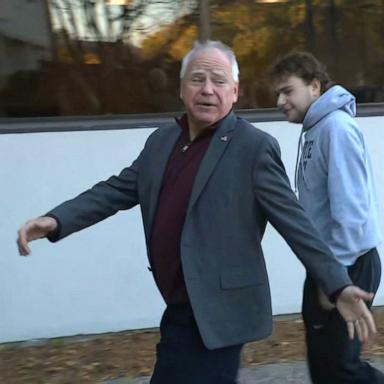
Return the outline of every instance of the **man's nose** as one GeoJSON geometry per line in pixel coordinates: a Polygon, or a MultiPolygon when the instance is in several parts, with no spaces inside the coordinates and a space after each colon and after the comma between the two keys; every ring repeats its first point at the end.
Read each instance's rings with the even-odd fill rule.
{"type": "Polygon", "coordinates": [[[213,94],[213,85],[211,81],[210,80],[206,80],[203,84],[202,92],[205,94],[213,94]]]}

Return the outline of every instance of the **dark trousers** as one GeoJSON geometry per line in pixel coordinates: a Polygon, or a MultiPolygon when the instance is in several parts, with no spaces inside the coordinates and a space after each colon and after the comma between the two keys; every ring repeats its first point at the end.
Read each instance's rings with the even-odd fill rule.
{"type": "MultiPolygon", "coordinates": [[[[303,309],[303,317],[306,331],[307,357],[311,379],[314,384],[371,384],[384,383],[384,374],[360,359],[361,344],[357,338],[351,341],[348,336],[346,324],[336,309],[329,311],[323,310],[319,304],[318,295],[318,288],[312,279],[307,277],[304,286],[303,309]]],[[[354,265],[348,268],[348,272],[354,284],[367,291],[376,293],[380,282],[381,272],[381,265],[379,255],[376,249],[372,249],[357,260],[354,265]]]]}
{"type": "Polygon", "coordinates": [[[194,318],[190,304],[181,305],[171,305],[167,307],[161,320],[160,329],[161,338],[160,342],[157,346],[157,359],[150,384],[235,384],[239,368],[240,356],[242,345],[233,346],[212,350],[207,349],[203,343],[194,318]]]}

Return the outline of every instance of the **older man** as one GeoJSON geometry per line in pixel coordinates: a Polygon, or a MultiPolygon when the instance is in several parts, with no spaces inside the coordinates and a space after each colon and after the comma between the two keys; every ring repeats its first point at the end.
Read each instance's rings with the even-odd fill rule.
{"type": "Polygon", "coordinates": [[[169,127],[157,130],[149,137],[143,150],[130,167],[51,211],[47,215],[28,222],[20,229],[18,241],[20,254],[29,255],[28,241],[43,237],[56,241],[106,218],[121,210],[140,204],[142,213],[149,259],[156,283],[167,305],[160,327],[161,340],[157,348],[157,360],[151,384],[203,384],[236,383],[240,352],[244,343],[265,337],[271,333],[272,320],[269,285],[261,244],[267,220],[279,231],[326,294],[338,299],[336,304],[347,322],[352,335],[355,328],[363,341],[375,330],[374,322],[363,300],[369,300],[371,295],[352,285],[346,270],[336,260],[322,241],[293,194],[280,158],[277,140],[234,115],[232,108],[238,97],[238,66],[233,52],[226,46],[218,42],[197,43],[182,61],[180,97],[185,104],[186,114],[169,127]]]}

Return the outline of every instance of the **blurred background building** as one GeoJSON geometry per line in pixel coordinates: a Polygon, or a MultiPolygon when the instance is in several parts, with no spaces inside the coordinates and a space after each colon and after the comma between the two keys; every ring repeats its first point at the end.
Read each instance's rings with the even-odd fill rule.
{"type": "Polygon", "coordinates": [[[221,0],[170,0],[166,1],[144,0],[0,0],[0,111],[2,117],[24,117],[138,114],[179,111],[181,107],[178,97],[178,76],[180,59],[190,48],[193,40],[209,38],[221,40],[233,48],[239,59],[241,71],[241,95],[237,109],[273,108],[274,102],[266,76],[268,66],[280,55],[294,49],[308,49],[326,63],[333,78],[352,91],[361,103],[384,101],[384,0],[378,0],[239,0],[235,1],[221,0]]]}

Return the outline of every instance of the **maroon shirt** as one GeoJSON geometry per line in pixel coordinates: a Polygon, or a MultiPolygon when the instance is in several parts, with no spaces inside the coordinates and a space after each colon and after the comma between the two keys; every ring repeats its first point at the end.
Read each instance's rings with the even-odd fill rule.
{"type": "Polygon", "coordinates": [[[185,303],[189,301],[182,269],[180,250],[181,236],[194,181],[215,129],[212,127],[206,130],[191,142],[189,138],[188,123],[185,115],[178,122],[182,129],[181,133],[170,156],[164,175],[156,213],[152,229],[150,243],[150,252],[152,268],[157,285],[163,297],[167,304],[185,303]]]}

